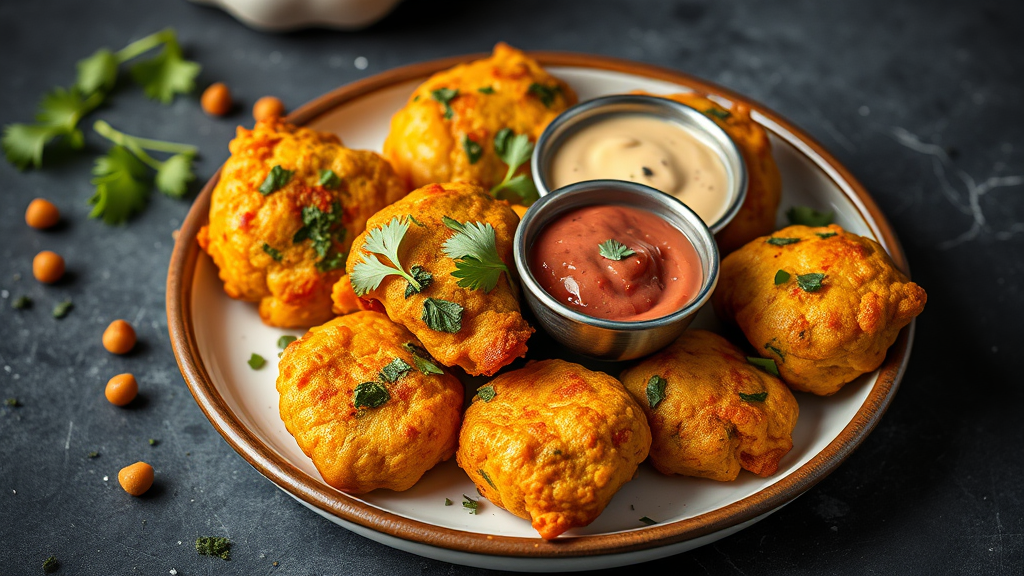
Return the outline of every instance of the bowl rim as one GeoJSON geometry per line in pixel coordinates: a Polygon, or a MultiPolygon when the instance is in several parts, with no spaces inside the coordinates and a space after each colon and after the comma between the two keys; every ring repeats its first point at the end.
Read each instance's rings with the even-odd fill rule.
{"type": "MultiPolygon", "coordinates": [[[[718,246],[710,229],[696,213],[679,199],[652,187],[635,182],[604,179],[577,182],[549,192],[532,205],[522,219],[516,231],[513,244],[515,264],[521,280],[533,297],[544,304],[547,308],[566,319],[602,329],[621,332],[638,332],[674,324],[698,312],[710,298],[719,278],[720,268],[720,258],[718,246]],[[697,230],[700,242],[709,253],[711,261],[706,265],[696,244],[697,240],[685,231],[679,230],[694,247],[701,259],[702,277],[701,287],[696,296],[674,312],[655,318],[635,321],[613,320],[591,316],[574,309],[555,299],[540,285],[529,265],[527,254],[526,224],[540,215],[544,210],[557,211],[553,218],[562,213],[557,203],[576,194],[581,194],[594,188],[611,189],[625,192],[632,195],[647,196],[671,206],[678,212],[697,230]]],[[[537,234],[550,223],[550,219],[538,229],[537,234]]],[[[581,204],[577,207],[597,205],[598,202],[581,204]]],[[[647,210],[663,218],[653,210],[647,210]]]]}
{"type": "MultiPolygon", "coordinates": [[[[567,134],[555,134],[567,124],[566,131],[579,129],[572,124],[578,116],[598,109],[597,115],[601,114],[600,109],[627,104],[640,103],[674,110],[678,115],[688,117],[723,148],[722,153],[730,157],[722,161],[727,172],[732,178],[732,188],[735,193],[727,208],[715,222],[706,224],[713,234],[721,232],[735,217],[747,197],[749,182],[746,163],[736,143],[726,130],[698,110],[688,105],[653,94],[614,94],[595,98],[578,103],[566,109],[553,119],[538,138],[531,156],[531,176],[541,198],[567,186],[552,190],[548,185],[547,171],[541,170],[542,164],[550,163],[558,148],[554,145],[562,143],[567,134]],[[735,171],[730,163],[735,163],[735,171]]],[[[607,115],[630,114],[649,114],[671,120],[668,116],[660,116],[652,112],[626,112],[609,110],[602,113],[607,115]]],[[[589,123],[593,117],[589,116],[585,121],[589,123]]]]}
{"type": "MultiPolygon", "coordinates": [[[[438,526],[391,513],[337,491],[297,469],[247,429],[222,398],[202,361],[192,320],[192,286],[200,251],[195,235],[208,220],[212,192],[222,171],[218,169],[201,191],[180,228],[169,265],[166,296],[169,337],[179,368],[197,404],[226,442],[262,475],[310,506],[364,528],[423,545],[467,553],[526,558],[549,558],[620,554],[665,546],[704,536],[761,517],[801,495],[836,469],[871,432],[891,403],[908,364],[916,321],[903,329],[878,370],[878,376],[863,404],[837,437],[801,467],[771,485],[743,499],[695,517],[634,530],[545,541],[541,539],[475,533],[438,526]]],[[[542,51],[526,53],[545,67],[573,67],[623,73],[667,82],[749,107],[761,125],[804,155],[844,193],[898,268],[909,276],[906,259],[895,232],[865,188],[841,164],[807,133],[756,101],[719,86],[675,70],[618,58],[575,53],[542,51]]],[[[490,56],[485,52],[438,59],[395,68],[340,87],[300,107],[285,119],[302,126],[343,104],[399,84],[426,79],[429,75],[468,61],[490,56]]]]}

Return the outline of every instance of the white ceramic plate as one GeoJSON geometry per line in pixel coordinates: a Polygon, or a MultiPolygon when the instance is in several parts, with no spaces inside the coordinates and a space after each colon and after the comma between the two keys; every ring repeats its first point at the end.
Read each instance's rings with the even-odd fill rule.
{"type": "MultiPolygon", "coordinates": [[[[177,245],[168,285],[168,310],[176,354],[197,401],[228,441],[261,472],[319,514],[347,528],[384,544],[436,559],[487,568],[539,571],[564,571],[611,567],[664,557],[712,542],[759,520],[807,489],[837,466],[870,431],[892,398],[909,354],[913,325],[907,329],[880,370],[854,381],[829,399],[797,393],[801,413],[793,437],[794,446],[770,479],[744,472],[730,483],[661,475],[646,463],[641,466],[638,477],[621,488],[601,516],[589,526],[569,531],[559,542],[545,543],[527,522],[481,499],[478,515],[469,515],[460,504],[465,494],[478,498],[475,487],[452,459],[430,470],[415,487],[405,492],[380,490],[354,498],[324,484],[311,461],[302,453],[278,416],[276,340],[283,334],[302,335],[263,325],[254,305],[230,299],[224,293],[212,261],[196,249],[190,234],[205,221],[213,178],[189,216],[177,245]],[[253,352],[269,360],[263,369],[254,372],[246,362],[253,352]],[[647,528],[639,520],[643,515],[660,522],[647,528]],[[456,505],[443,506],[446,497],[456,505]]],[[[783,211],[794,204],[835,211],[838,225],[881,242],[902,268],[906,263],[890,229],[858,184],[814,143],[768,111],[753,116],[769,129],[784,185],[779,224],[784,225],[783,211]]],[[[363,81],[341,97],[328,95],[297,112],[292,119],[339,135],[348,147],[380,151],[394,113],[426,75],[406,69],[363,81]]],[[[550,72],[571,84],[581,100],[639,89],[660,94],[710,87],[676,73],[643,67],[634,73],[601,66],[563,64],[589,57],[549,56],[550,72]]],[[[710,307],[704,309],[693,326],[715,329],[719,326],[710,307]]],[[[711,86],[725,104],[734,95],[711,86]]],[[[431,70],[427,62],[416,70],[431,70]]]]}

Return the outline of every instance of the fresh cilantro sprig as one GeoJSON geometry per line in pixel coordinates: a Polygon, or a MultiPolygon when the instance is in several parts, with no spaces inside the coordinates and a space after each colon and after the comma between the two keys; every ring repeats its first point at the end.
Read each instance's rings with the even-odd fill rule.
{"type": "Polygon", "coordinates": [[[449,103],[459,95],[459,89],[441,88],[432,91],[431,95],[434,100],[442,104],[444,110],[443,119],[451,119],[454,112],[449,103]]]}
{"type": "Polygon", "coordinates": [[[636,254],[636,252],[620,242],[613,239],[608,239],[598,245],[599,249],[599,254],[603,257],[610,260],[619,261],[629,256],[636,254]]]}
{"type": "Polygon", "coordinates": [[[531,177],[525,174],[515,174],[519,167],[529,160],[534,149],[534,145],[526,134],[517,135],[509,128],[504,128],[496,134],[493,142],[495,151],[498,156],[509,167],[502,181],[491,189],[491,195],[501,198],[510,194],[525,205],[530,205],[540,197],[531,177]]]}
{"type": "Polygon", "coordinates": [[[421,267],[415,266],[407,273],[399,258],[399,248],[409,228],[409,220],[395,216],[389,223],[368,232],[362,249],[369,253],[353,267],[350,277],[354,291],[359,297],[377,288],[386,276],[399,275],[408,282],[406,293],[407,298],[412,294],[422,292],[432,281],[432,275],[421,267]],[[383,263],[376,255],[385,256],[390,263],[383,263]]]}
{"type": "Polygon", "coordinates": [[[794,206],[785,213],[791,225],[803,225],[811,227],[816,227],[827,226],[833,222],[835,214],[833,211],[821,212],[806,206],[794,206]]]}
{"type": "Polygon", "coordinates": [[[3,130],[2,146],[8,160],[19,169],[23,170],[31,166],[35,168],[41,167],[45,145],[61,137],[71,148],[80,149],[84,146],[84,136],[77,126],[81,118],[97,107],[103,100],[103,95],[98,93],[86,96],[77,88],[66,89],[58,87],[44,95],[39,105],[35,123],[30,124],[16,123],[5,126],[3,130]]]}
{"type": "Polygon", "coordinates": [[[509,270],[498,254],[496,246],[496,235],[493,227],[490,223],[472,222],[461,223],[444,215],[441,219],[445,225],[456,233],[444,243],[442,249],[446,256],[456,261],[456,270],[450,274],[459,279],[458,286],[473,289],[483,289],[486,294],[494,289],[503,272],[508,274],[509,270]]]}

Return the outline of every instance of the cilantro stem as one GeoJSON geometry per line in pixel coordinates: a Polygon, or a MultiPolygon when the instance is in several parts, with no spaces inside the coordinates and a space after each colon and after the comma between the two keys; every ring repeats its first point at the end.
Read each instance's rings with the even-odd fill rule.
{"type": "Polygon", "coordinates": [[[166,42],[174,37],[174,31],[170,28],[151,34],[132,43],[114,54],[120,64],[132,59],[166,42]]]}
{"type": "Polygon", "coordinates": [[[141,149],[178,154],[195,155],[198,150],[195,146],[155,140],[127,135],[115,129],[103,120],[97,120],[93,126],[94,130],[102,136],[115,143],[135,151],[141,149]]]}

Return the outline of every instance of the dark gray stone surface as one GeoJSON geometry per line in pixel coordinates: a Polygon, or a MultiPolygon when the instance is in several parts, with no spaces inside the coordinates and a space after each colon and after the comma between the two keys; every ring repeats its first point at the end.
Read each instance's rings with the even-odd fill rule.
{"type": "MultiPolygon", "coordinates": [[[[828,479],[765,521],[711,546],[641,567],[662,573],[815,574],[915,573],[1020,574],[1024,568],[1024,508],[1022,504],[1024,379],[1019,363],[1024,315],[1024,74],[1024,3],[866,0],[837,2],[643,1],[450,2],[409,0],[383,22],[365,31],[260,35],[215,10],[179,1],[53,0],[0,4],[0,53],[3,57],[0,124],[31,119],[38,96],[50,86],[71,84],[76,60],[103,46],[115,48],[165,26],[175,26],[188,53],[203,64],[202,82],[227,81],[246,110],[258,96],[273,92],[292,108],[342,84],[409,62],[487,49],[499,39],[527,49],[557,49],[613,55],[681,69],[747,94],[807,129],[863,181],[896,227],[918,282],[929,291],[929,306],[919,322],[913,360],[889,413],[858,451],[828,479]],[[359,55],[369,60],[365,71],[353,66],[359,55]]],[[[21,173],[0,161],[0,395],[18,398],[21,407],[0,409],[0,574],[37,574],[50,554],[60,558],[63,574],[339,574],[482,573],[401,553],[347,532],[302,508],[252,469],[226,445],[197,408],[180,376],[168,342],[163,292],[172,239],[190,204],[154,195],[148,210],[124,227],[110,228],[87,218],[91,161],[106,146],[91,135],[87,153],[49,156],[46,170],[21,173]],[[118,468],[141,458],[155,465],[159,482],[143,499],[128,498],[115,483],[118,468]],[[110,319],[132,320],[140,335],[140,347],[128,357],[113,357],[101,349],[100,334],[110,319]],[[101,390],[110,375],[133,371],[142,383],[142,399],[127,410],[107,405],[101,390]],[[24,206],[37,195],[57,202],[66,223],[56,231],[38,232],[23,225],[24,206]],[[54,249],[69,261],[68,280],[42,287],[31,278],[31,258],[40,249],[54,249]],[[191,543],[206,534],[230,536],[234,542],[231,562],[196,555],[191,543]],[[50,318],[50,307],[69,296],[76,309],[62,322],[50,318]],[[23,293],[35,299],[34,309],[16,313],[9,302],[23,293]]],[[[191,96],[164,108],[127,86],[85,123],[101,117],[127,132],[200,145],[199,177],[207,178],[225,158],[235,124],[250,121],[244,110],[225,120],[209,120],[191,96]]]]}

